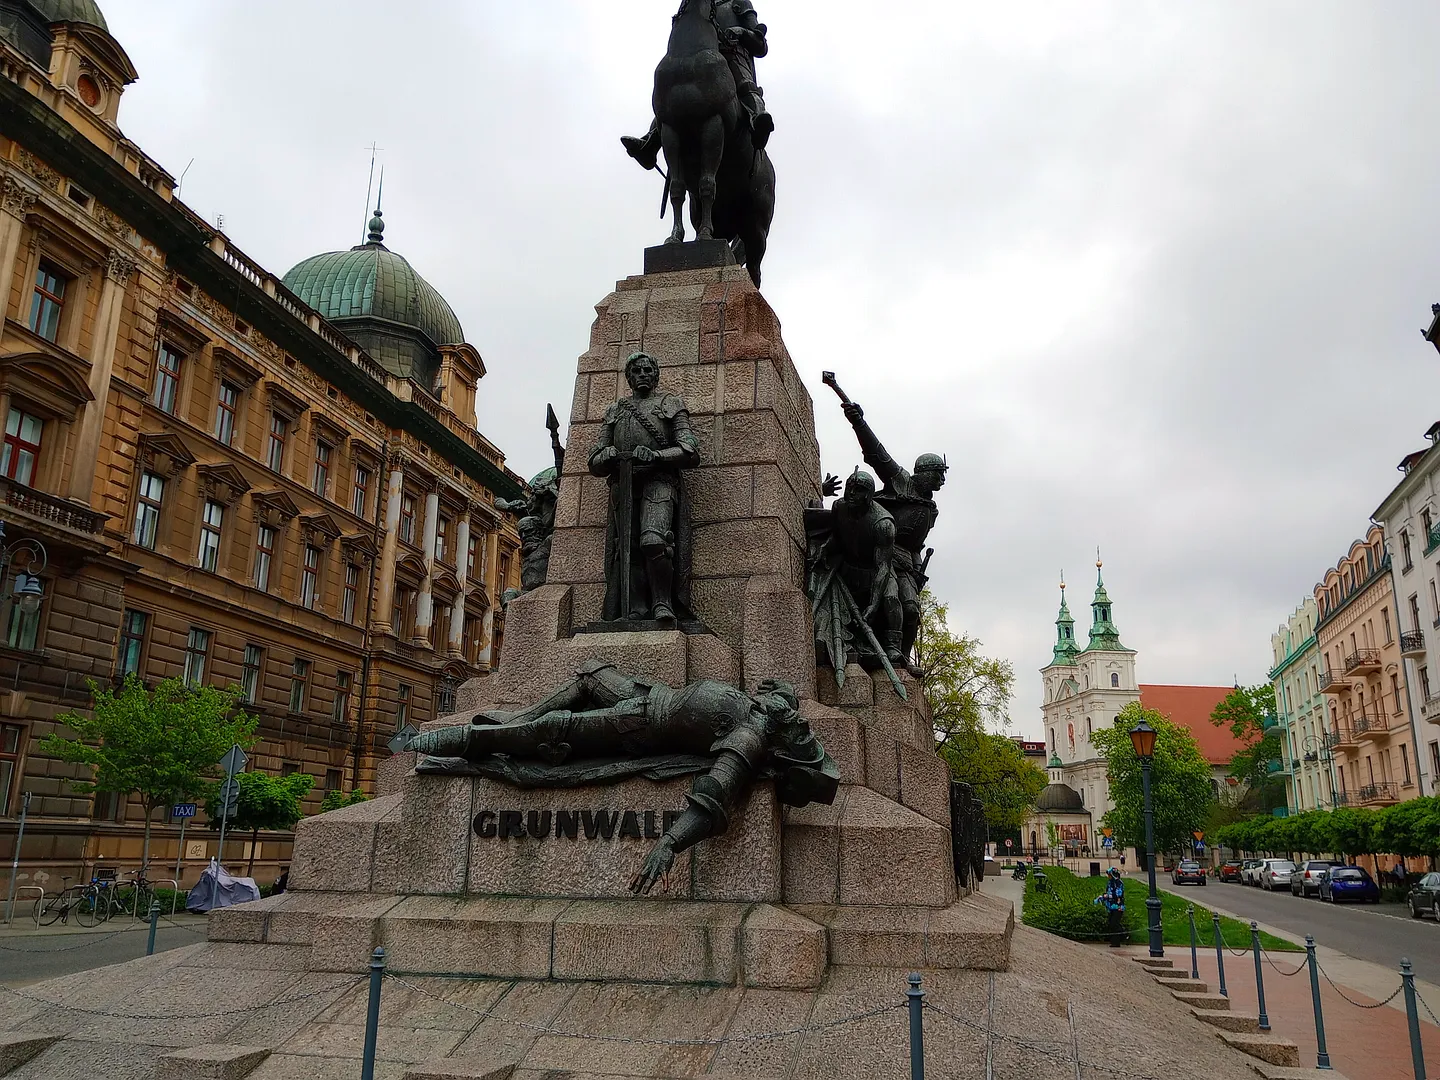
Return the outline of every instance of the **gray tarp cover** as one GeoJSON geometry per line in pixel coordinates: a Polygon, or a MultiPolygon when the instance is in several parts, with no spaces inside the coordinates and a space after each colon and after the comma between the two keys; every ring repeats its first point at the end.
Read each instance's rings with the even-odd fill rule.
{"type": "Polygon", "coordinates": [[[260,892],[253,878],[233,876],[219,866],[216,860],[212,859],[208,867],[204,870],[198,883],[189,890],[186,907],[189,912],[204,913],[216,908],[220,908],[260,899],[260,892]]]}

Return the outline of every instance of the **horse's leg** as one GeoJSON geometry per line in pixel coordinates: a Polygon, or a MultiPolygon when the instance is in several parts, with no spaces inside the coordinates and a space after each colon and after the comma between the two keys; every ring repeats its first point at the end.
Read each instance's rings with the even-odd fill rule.
{"type": "Polygon", "coordinates": [[[685,238],[683,212],[686,194],[682,147],[679,133],[669,125],[661,125],[661,140],[669,175],[668,191],[673,213],[673,228],[665,243],[682,243],[685,238]]]}
{"type": "Polygon", "coordinates": [[[697,197],[692,208],[692,218],[697,240],[713,240],[713,212],[717,189],[717,176],[723,157],[725,142],[725,125],[719,114],[710,116],[701,126],[699,132],[699,175],[697,181],[697,197]]]}
{"type": "Polygon", "coordinates": [[[742,232],[744,255],[744,262],[754,285],[759,289],[761,282],[761,264],[767,247],[768,237],[765,231],[755,223],[750,223],[742,232]]]}

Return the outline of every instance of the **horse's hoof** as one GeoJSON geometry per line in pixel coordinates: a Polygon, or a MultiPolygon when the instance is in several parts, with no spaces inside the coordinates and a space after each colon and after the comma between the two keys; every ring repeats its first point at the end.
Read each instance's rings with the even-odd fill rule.
{"type": "Polygon", "coordinates": [[[663,242],[666,244],[679,244],[684,242],[683,236],[676,236],[672,235],[663,242]]]}

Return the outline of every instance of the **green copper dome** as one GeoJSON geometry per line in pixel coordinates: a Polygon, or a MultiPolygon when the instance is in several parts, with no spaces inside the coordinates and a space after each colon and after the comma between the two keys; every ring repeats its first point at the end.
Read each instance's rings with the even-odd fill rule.
{"type": "Polygon", "coordinates": [[[31,0],[32,5],[51,23],[68,22],[91,25],[109,33],[106,21],[94,0],[31,0]]]}
{"type": "Polygon", "coordinates": [[[348,250],[323,253],[301,261],[284,276],[283,284],[327,319],[345,327],[347,320],[378,320],[418,330],[434,345],[462,343],[465,337],[458,319],[445,299],[414,270],[405,258],[387,249],[382,242],[383,222],[379,210],[371,220],[368,242],[348,250]]]}

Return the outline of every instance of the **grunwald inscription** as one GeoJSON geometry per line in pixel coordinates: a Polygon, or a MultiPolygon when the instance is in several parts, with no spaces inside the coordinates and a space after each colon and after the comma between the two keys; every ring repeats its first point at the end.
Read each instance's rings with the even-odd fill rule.
{"type": "Polygon", "coordinates": [[[682,814],[681,810],[608,811],[604,810],[559,811],[543,810],[486,810],[476,814],[472,830],[483,839],[554,839],[585,840],[642,839],[657,840],[672,827],[682,814]]]}

